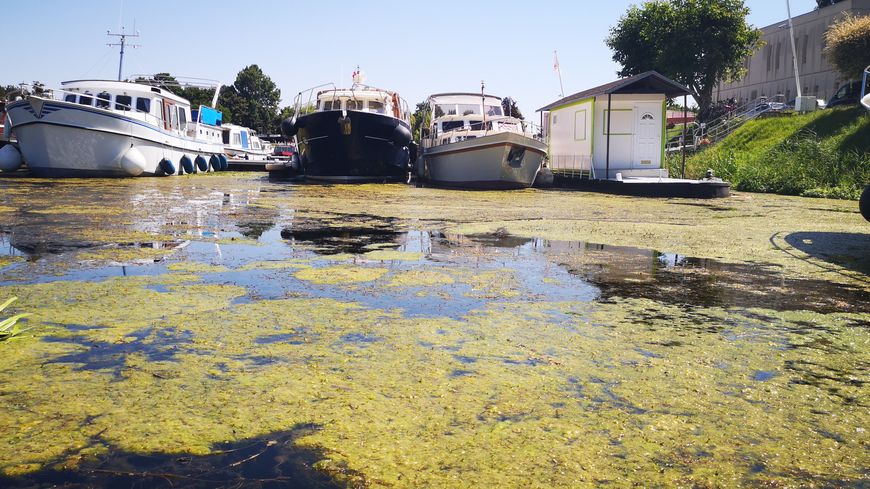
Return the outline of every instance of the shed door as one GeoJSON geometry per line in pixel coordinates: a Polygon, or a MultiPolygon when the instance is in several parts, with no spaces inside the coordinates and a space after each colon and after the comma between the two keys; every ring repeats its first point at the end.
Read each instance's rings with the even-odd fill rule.
{"type": "Polygon", "coordinates": [[[660,168],[662,144],[661,138],[662,128],[661,103],[641,104],[635,106],[635,140],[632,164],[632,169],[655,168],[660,168]]]}

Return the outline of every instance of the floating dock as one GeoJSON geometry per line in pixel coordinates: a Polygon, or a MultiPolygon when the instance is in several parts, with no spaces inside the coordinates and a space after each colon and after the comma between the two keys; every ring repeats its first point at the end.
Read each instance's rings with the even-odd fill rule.
{"type": "Polygon", "coordinates": [[[625,195],[652,197],[718,198],[729,197],[730,193],[731,183],[716,179],[705,179],[699,180],[650,177],[626,177],[619,180],[611,180],[579,178],[556,174],[554,176],[554,188],[571,188],[589,191],[625,195]]]}

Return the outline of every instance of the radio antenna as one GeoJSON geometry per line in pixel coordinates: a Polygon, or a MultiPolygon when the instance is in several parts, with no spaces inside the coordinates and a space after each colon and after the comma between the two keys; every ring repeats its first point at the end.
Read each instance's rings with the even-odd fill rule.
{"type": "Polygon", "coordinates": [[[125,47],[137,48],[142,46],[138,44],[127,44],[127,37],[139,37],[139,32],[135,30],[135,34],[126,34],[123,25],[120,33],[113,33],[107,29],[107,35],[119,38],[119,42],[115,43],[108,43],[107,46],[112,47],[120,46],[120,56],[118,74],[118,81],[122,81],[122,72],[125,49],[125,47]]]}

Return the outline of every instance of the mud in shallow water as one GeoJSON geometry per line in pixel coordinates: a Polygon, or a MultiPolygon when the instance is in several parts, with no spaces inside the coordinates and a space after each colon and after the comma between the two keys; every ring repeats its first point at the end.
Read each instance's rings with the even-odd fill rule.
{"type": "Polygon", "coordinates": [[[770,241],[759,216],[776,204],[782,216],[808,206],[805,200],[740,197],[715,203],[646,199],[640,214],[664,218],[623,226],[633,199],[562,192],[453,192],[397,186],[294,186],[244,174],[184,178],[94,181],[0,180],[0,297],[19,296],[15,311],[33,312],[31,334],[0,344],[0,437],[6,447],[0,464],[1,484],[25,487],[59,483],[201,487],[212,485],[299,487],[622,487],[629,485],[707,487],[860,487],[867,483],[870,326],[864,249],[857,254],[841,243],[832,255],[817,249],[820,233],[844,233],[867,239],[835,204],[815,200],[806,220],[778,221],[787,239],[770,241]],[[745,241],[743,253],[699,253],[681,219],[716,223],[745,241]],[[576,222],[579,215],[594,229],[550,226],[551,222],[576,222]],[[609,217],[622,234],[616,238],[601,230],[609,217]],[[638,247],[641,241],[671,246],[638,247]]]}

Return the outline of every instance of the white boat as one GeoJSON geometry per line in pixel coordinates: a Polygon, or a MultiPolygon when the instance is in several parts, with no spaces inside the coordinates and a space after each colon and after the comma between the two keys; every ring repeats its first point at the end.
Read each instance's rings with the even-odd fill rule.
{"type": "Polygon", "coordinates": [[[271,158],[271,146],[258,137],[256,131],[249,128],[233,124],[222,124],[222,139],[224,146],[224,152],[230,159],[249,160],[265,160],[271,158]]]}
{"type": "Polygon", "coordinates": [[[503,115],[501,99],[495,96],[470,93],[445,93],[430,96],[428,101],[433,118],[428,133],[422,137],[423,155],[418,164],[417,177],[423,182],[439,186],[482,189],[514,189],[531,187],[545,157],[547,146],[534,132],[527,132],[531,125],[517,118],[503,115]]]}
{"type": "MultiPolygon", "coordinates": [[[[180,174],[225,169],[227,165],[221,133],[221,112],[201,105],[198,110],[192,110],[188,101],[163,88],[141,83],[99,80],[76,80],[62,83],[61,89],[50,90],[50,95],[38,96],[31,95],[7,105],[8,119],[18,140],[21,155],[32,173],[42,176],[110,176],[117,177],[180,174]]],[[[4,170],[15,155],[3,154],[4,170]]]]}

